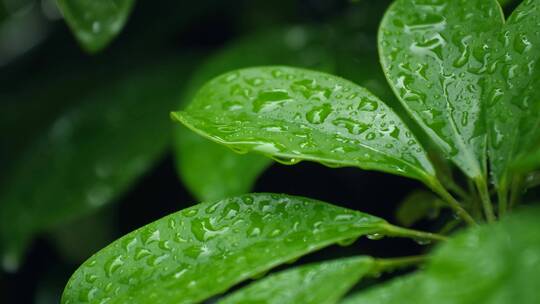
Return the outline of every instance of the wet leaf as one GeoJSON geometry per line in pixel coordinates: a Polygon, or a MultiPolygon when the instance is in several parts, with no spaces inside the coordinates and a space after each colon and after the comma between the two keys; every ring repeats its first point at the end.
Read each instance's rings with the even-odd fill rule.
{"type": "Polygon", "coordinates": [[[63,295],[62,303],[98,303],[105,300],[110,303],[195,303],[222,292],[242,281],[260,274],[276,266],[331,244],[372,233],[383,233],[387,224],[384,220],[365,214],[305,198],[271,194],[248,194],[212,203],[203,203],[170,215],[124,236],[94,255],[75,272],[68,283],[63,295]]]}
{"type": "Polygon", "coordinates": [[[345,304],[388,304],[392,303],[407,304],[433,303],[434,298],[439,304],[474,304],[478,303],[491,304],[513,303],[534,304],[540,300],[537,286],[540,279],[540,236],[537,232],[540,228],[540,209],[536,207],[523,210],[504,219],[499,223],[473,228],[460,234],[443,245],[435,251],[426,269],[406,278],[401,278],[351,297],[345,304]]]}
{"type": "Polygon", "coordinates": [[[540,57],[540,34],[537,30],[540,19],[540,1],[524,1],[512,14],[504,26],[500,27],[498,32],[487,40],[486,49],[490,64],[496,67],[487,77],[488,87],[485,93],[485,101],[488,107],[487,117],[490,166],[494,183],[505,193],[512,178],[512,166],[514,161],[526,163],[526,158],[531,158],[530,153],[540,141],[540,132],[538,128],[540,121],[538,114],[540,109],[538,85],[540,85],[540,70],[538,66],[540,57]]]}
{"type": "Polygon", "coordinates": [[[119,34],[127,20],[127,19],[136,0],[57,0],[57,3],[66,21],[83,48],[88,52],[93,53],[101,50],[113,39],[119,34]]]}
{"type": "Polygon", "coordinates": [[[0,245],[2,249],[2,260],[4,268],[15,269],[24,250],[35,234],[53,228],[90,212],[112,201],[122,193],[161,156],[170,140],[170,123],[167,118],[167,113],[174,105],[183,78],[177,75],[186,75],[190,65],[174,59],[163,58],[159,63],[141,63],[137,68],[138,72],[128,71],[116,80],[79,95],[80,100],[73,100],[74,105],[53,121],[29,147],[13,166],[12,174],[0,190],[0,245]]]}
{"type": "Polygon", "coordinates": [[[230,72],[216,78],[205,85],[185,111],[173,113],[174,118],[200,134],[240,152],[257,151],[289,165],[302,160],[316,161],[331,166],[351,166],[388,172],[418,179],[432,186],[435,182],[435,173],[423,149],[406,126],[391,109],[366,90],[348,81],[328,74],[290,67],[259,67],[230,72]]]}
{"type": "Polygon", "coordinates": [[[274,303],[278,304],[289,303],[318,304],[328,304],[335,303],[362,277],[369,273],[373,266],[373,259],[366,257],[355,257],[307,265],[284,271],[269,276],[241,289],[222,300],[218,302],[220,304],[247,303],[274,303]]]}
{"type": "MultiPolygon", "coordinates": [[[[186,103],[192,100],[196,93],[205,83],[222,73],[232,70],[245,67],[269,64],[292,64],[308,67],[315,67],[325,70],[332,70],[332,57],[328,52],[328,48],[325,44],[322,31],[314,28],[297,26],[291,28],[260,32],[235,42],[225,49],[211,58],[200,67],[194,75],[187,87],[187,92],[182,100],[186,103]]],[[[242,194],[250,191],[257,177],[271,164],[271,159],[255,154],[240,155],[220,145],[199,136],[187,128],[179,126],[175,130],[174,138],[177,169],[183,181],[189,189],[199,200],[204,201],[214,200],[233,195],[242,194]]]]}
{"type": "Polygon", "coordinates": [[[414,118],[442,150],[445,156],[453,161],[465,174],[474,179],[486,179],[485,156],[486,142],[483,105],[480,101],[485,85],[484,81],[487,71],[492,68],[484,52],[475,44],[484,43],[484,35],[502,26],[503,18],[500,7],[495,0],[441,0],[429,2],[414,0],[398,0],[388,10],[382,22],[379,32],[379,44],[382,66],[391,85],[402,103],[414,118]]]}

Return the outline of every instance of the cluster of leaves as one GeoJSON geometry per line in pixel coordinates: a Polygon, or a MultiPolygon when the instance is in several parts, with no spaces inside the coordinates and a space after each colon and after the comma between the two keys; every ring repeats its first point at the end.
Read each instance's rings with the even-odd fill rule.
{"type": "MultiPolygon", "coordinates": [[[[205,203],[172,214],[120,238],[90,258],[73,274],[64,291],[62,303],[194,303],[213,297],[250,278],[257,279],[273,268],[335,243],[346,245],[363,235],[375,239],[386,236],[443,242],[425,256],[388,259],[358,256],[306,265],[272,274],[220,298],[219,303],[338,303],[427,303],[509,303],[536,303],[539,297],[534,285],[540,278],[539,209],[530,207],[505,216],[519,205],[539,164],[538,98],[535,87],[538,82],[540,0],[525,0],[506,21],[497,0],[397,0],[387,11],[379,30],[378,45],[383,72],[401,105],[392,101],[375,75],[368,80],[350,72],[350,64],[341,62],[351,46],[328,48],[324,29],[305,26],[250,36],[207,62],[192,80],[183,99],[193,101],[181,111],[170,114],[188,128],[176,128],[174,138],[179,173],[191,191],[205,203]],[[447,224],[459,227],[467,223],[470,227],[449,239],[443,235],[455,230],[450,228],[439,234],[397,227],[380,218],[306,198],[272,194],[236,194],[248,192],[255,178],[269,165],[270,158],[287,165],[309,160],[333,167],[356,167],[404,176],[424,183],[431,192],[416,193],[403,204],[397,216],[406,226],[440,208],[451,208],[460,219],[447,224]],[[345,297],[348,291],[362,278],[425,262],[423,270],[345,297]],[[325,72],[347,76],[367,88],[325,72]],[[397,114],[398,106],[405,108],[410,116],[397,114]],[[324,71],[320,72],[284,65],[296,65],[324,71]],[[255,152],[259,154],[235,155],[228,148],[240,153],[255,152]],[[389,101],[383,102],[372,91],[389,101]]],[[[4,204],[0,205],[0,224],[5,267],[15,263],[34,233],[105,204],[119,194],[156,159],[168,143],[166,122],[161,115],[175,100],[178,65],[168,65],[170,74],[153,68],[94,94],[118,94],[113,105],[86,103],[58,119],[47,134],[25,154],[3,194],[4,204]],[[130,105],[156,91],[165,92],[161,101],[126,112],[130,105]],[[39,167],[44,175],[51,169],[60,174],[41,178],[29,187],[27,183],[39,167]],[[101,124],[104,130],[77,142],[89,125],[101,124]],[[81,164],[96,176],[73,175],[71,163],[81,164]],[[54,195],[69,180],[71,189],[62,199],[54,195]],[[104,151],[119,137],[123,137],[124,148],[104,151]],[[147,91],[137,91],[139,81],[156,85],[147,91]],[[21,202],[29,213],[20,214],[21,202]],[[24,188],[38,189],[29,194],[24,188]]],[[[134,1],[80,1],[59,1],[59,6],[82,45],[92,53],[104,47],[120,30],[134,1]]],[[[362,68],[376,70],[368,59],[362,68]]]]}

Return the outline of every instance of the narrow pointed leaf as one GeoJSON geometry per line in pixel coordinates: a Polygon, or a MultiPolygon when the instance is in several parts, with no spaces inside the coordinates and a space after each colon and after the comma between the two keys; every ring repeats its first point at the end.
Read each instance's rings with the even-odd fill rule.
{"type": "Polygon", "coordinates": [[[504,26],[486,43],[486,54],[489,54],[490,64],[497,67],[487,79],[489,85],[485,97],[488,107],[487,125],[488,125],[490,165],[495,184],[505,192],[511,179],[511,170],[514,162],[527,162],[524,158],[530,158],[530,153],[540,141],[540,119],[538,115],[540,108],[540,93],[538,89],[540,82],[540,34],[537,30],[540,19],[540,0],[524,1],[512,14],[504,26]]]}
{"type": "Polygon", "coordinates": [[[419,304],[436,302],[442,304],[471,304],[475,303],[492,304],[512,303],[535,304],[540,300],[538,285],[540,278],[540,223],[538,219],[540,215],[540,209],[536,207],[523,210],[504,219],[499,223],[471,229],[450,240],[435,251],[426,269],[406,278],[402,278],[351,297],[345,304],[419,304]]]}
{"type": "Polygon", "coordinates": [[[450,159],[468,176],[477,179],[486,179],[485,158],[486,141],[483,106],[481,100],[486,72],[490,67],[483,53],[473,46],[483,41],[483,34],[496,30],[503,24],[503,16],[499,4],[494,0],[441,0],[428,2],[417,0],[398,0],[388,10],[382,22],[379,32],[379,46],[382,65],[390,84],[402,103],[414,118],[442,150],[446,157],[450,159]]]}
{"type": "Polygon", "coordinates": [[[58,5],[66,21],[83,48],[89,52],[93,53],[102,49],[113,39],[119,34],[127,20],[127,19],[136,0],[57,0],[58,5]]]}
{"type": "Polygon", "coordinates": [[[170,125],[167,119],[168,112],[176,100],[178,88],[182,81],[177,75],[186,75],[190,66],[175,59],[164,59],[159,63],[146,63],[139,66],[140,72],[126,72],[115,81],[79,94],[79,100],[73,100],[74,106],[69,108],[44,129],[12,167],[12,173],[0,190],[0,243],[3,265],[7,268],[14,268],[34,235],[86,214],[112,201],[121,194],[162,155],[170,139],[170,125]]]}
{"type": "Polygon", "coordinates": [[[373,266],[373,259],[366,257],[355,257],[303,266],[281,272],[260,280],[234,293],[217,303],[222,304],[234,304],[241,303],[248,304],[252,303],[283,304],[289,303],[318,304],[330,304],[337,303],[340,298],[359,280],[364,276],[369,273],[373,266]]]}
{"type": "Polygon", "coordinates": [[[288,67],[260,67],[235,71],[219,76],[205,85],[199,92],[186,110],[173,113],[173,117],[198,133],[215,141],[241,152],[257,151],[286,163],[295,163],[301,160],[317,161],[332,166],[351,166],[388,172],[418,179],[430,185],[434,183],[435,173],[423,149],[406,126],[391,109],[365,89],[341,78],[323,73],[288,67]]]}
{"type": "MultiPolygon", "coordinates": [[[[193,76],[187,87],[187,92],[182,100],[183,104],[191,101],[197,92],[206,82],[219,75],[228,71],[255,65],[278,64],[292,64],[308,67],[315,67],[326,70],[330,70],[332,65],[332,58],[325,43],[323,31],[314,28],[295,26],[290,28],[260,32],[235,42],[203,64],[193,76]]],[[[250,191],[256,179],[271,163],[270,159],[256,154],[240,155],[214,142],[199,136],[187,128],[178,126],[175,130],[174,138],[177,169],[183,181],[188,188],[199,200],[204,201],[214,200],[229,196],[242,194],[250,191]]]]}
{"type": "Polygon", "coordinates": [[[384,233],[386,222],[379,218],[305,198],[271,194],[249,194],[212,203],[203,203],[168,216],[126,235],[94,255],[75,272],[67,285],[61,303],[98,303],[104,301],[108,303],[198,303],[207,298],[225,291],[232,286],[244,280],[262,273],[276,266],[331,244],[371,233],[384,233]]]}

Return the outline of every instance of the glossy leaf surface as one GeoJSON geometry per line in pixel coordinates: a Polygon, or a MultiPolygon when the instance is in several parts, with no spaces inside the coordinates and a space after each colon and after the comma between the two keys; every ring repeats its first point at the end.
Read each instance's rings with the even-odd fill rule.
{"type": "MultiPolygon", "coordinates": [[[[328,51],[323,38],[322,31],[307,27],[296,26],[291,28],[269,31],[263,31],[235,42],[221,52],[212,57],[197,70],[187,87],[187,92],[183,98],[181,103],[186,104],[192,100],[198,90],[207,82],[218,75],[235,69],[266,64],[291,64],[308,67],[315,67],[325,70],[330,70],[332,65],[332,58],[328,51]]],[[[199,200],[204,201],[214,200],[229,196],[242,194],[250,191],[257,177],[271,164],[271,160],[258,154],[250,154],[240,155],[214,142],[201,137],[185,127],[177,126],[174,138],[177,169],[183,181],[189,189],[199,200]]]]}
{"type": "Polygon", "coordinates": [[[485,98],[488,108],[487,124],[488,124],[490,166],[492,170],[494,181],[497,185],[504,189],[508,186],[511,176],[512,162],[522,158],[527,157],[536,144],[540,143],[540,132],[538,128],[540,121],[538,114],[540,107],[540,94],[538,90],[540,83],[540,67],[538,66],[540,57],[540,34],[537,30],[540,19],[540,1],[530,0],[522,3],[512,14],[504,26],[486,43],[486,52],[489,56],[491,65],[496,67],[487,79],[489,86],[485,98]]]}
{"type": "Polygon", "coordinates": [[[407,304],[433,303],[433,299],[442,304],[471,304],[482,303],[489,304],[516,303],[533,304],[539,301],[538,283],[540,279],[540,223],[538,219],[540,215],[540,209],[536,207],[523,210],[504,219],[500,223],[474,228],[462,233],[441,246],[433,255],[425,270],[407,278],[403,278],[365,292],[346,301],[347,304],[388,304],[392,303],[407,304]]]}
{"type": "Polygon", "coordinates": [[[282,195],[266,194],[249,194],[212,203],[203,203],[168,216],[126,235],[94,255],[77,270],[68,283],[61,303],[98,303],[102,301],[109,303],[196,303],[209,297],[223,292],[239,282],[262,273],[276,266],[331,244],[368,234],[384,232],[385,221],[372,216],[309,199],[282,195]]]}
{"type": "Polygon", "coordinates": [[[119,34],[127,20],[127,19],[136,0],[57,0],[58,5],[67,23],[84,49],[91,53],[96,52],[102,49],[114,38],[119,34]]]}
{"type": "Polygon", "coordinates": [[[503,17],[499,4],[494,0],[440,0],[427,2],[418,0],[398,0],[388,10],[382,22],[379,33],[379,46],[382,66],[394,91],[406,108],[442,150],[447,158],[451,159],[468,177],[485,179],[486,173],[485,165],[486,133],[484,122],[484,108],[481,101],[485,84],[484,79],[487,72],[491,68],[489,58],[476,44],[483,42],[486,34],[500,28],[503,23],[503,17]]]}
{"type": "Polygon", "coordinates": [[[182,82],[178,75],[185,75],[189,68],[185,63],[163,58],[163,62],[138,66],[139,72],[130,71],[118,79],[80,96],[81,100],[74,100],[74,105],[43,131],[41,135],[12,167],[14,173],[0,191],[0,245],[2,249],[4,267],[9,268],[15,267],[23,251],[35,234],[54,227],[109,203],[122,193],[161,156],[170,140],[170,123],[167,118],[168,112],[174,105],[178,89],[182,82]]]}
{"type": "Polygon", "coordinates": [[[435,173],[423,149],[405,125],[390,108],[366,90],[348,81],[328,74],[290,67],[260,67],[235,71],[221,75],[205,85],[185,111],[173,113],[173,117],[200,134],[240,152],[255,151],[290,164],[303,160],[317,161],[332,166],[354,166],[366,169],[373,169],[406,176],[432,184],[435,173]]]}
{"type": "Polygon", "coordinates": [[[355,257],[307,265],[284,271],[271,275],[237,291],[224,299],[218,302],[219,304],[254,303],[267,303],[284,304],[289,303],[318,304],[329,304],[336,303],[352,286],[372,269],[373,265],[373,259],[365,257],[355,257]]]}

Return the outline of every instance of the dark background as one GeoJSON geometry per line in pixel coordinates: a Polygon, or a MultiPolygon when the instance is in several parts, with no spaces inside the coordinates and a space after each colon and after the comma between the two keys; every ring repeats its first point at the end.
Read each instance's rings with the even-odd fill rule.
{"type": "MultiPolygon", "coordinates": [[[[84,73],[85,69],[109,65],[111,61],[133,58],[159,56],[163,51],[188,50],[204,56],[214,53],[235,38],[257,30],[284,24],[319,24],[338,19],[352,9],[365,10],[364,19],[357,21],[367,28],[376,28],[382,13],[390,1],[359,1],[365,3],[353,3],[343,0],[312,0],[236,1],[200,0],[195,2],[179,1],[141,1],[137,4],[123,32],[109,47],[99,54],[90,56],[81,51],[62,19],[49,20],[42,16],[42,22],[38,26],[44,33],[42,38],[32,47],[3,62],[0,60],[0,92],[7,94],[25,90],[27,83],[51,70],[66,70],[75,65],[79,68],[72,73],[84,73]]],[[[82,261],[79,257],[91,254],[118,237],[161,217],[187,207],[196,202],[179,180],[175,170],[173,154],[169,151],[153,168],[137,181],[127,193],[94,214],[71,224],[91,227],[97,222],[104,227],[101,231],[89,231],[84,237],[95,235],[95,240],[75,240],[71,243],[58,245],[57,236],[42,234],[32,245],[21,269],[16,273],[0,273],[0,303],[57,303],[63,288],[69,277],[82,261]],[[86,242],[85,248],[75,248],[86,242]]],[[[332,169],[311,163],[301,163],[294,166],[274,165],[258,179],[254,191],[285,193],[314,198],[355,209],[394,221],[394,211],[399,202],[409,193],[423,186],[415,181],[385,174],[349,168],[332,169]]],[[[419,254],[424,248],[411,240],[387,239],[376,241],[361,239],[349,247],[332,247],[300,259],[297,263],[355,254],[366,254],[383,257],[419,254]]],[[[13,134],[18,141],[24,142],[24,120],[20,128],[0,131],[13,134]]],[[[428,229],[437,223],[424,222],[418,227],[428,229]]],[[[9,153],[10,145],[3,142],[1,148],[9,153]]],[[[0,167],[0,180],[5,177],[0,167]]],[[[6,101],[0,99],[0,109],[6,101]]]]}

